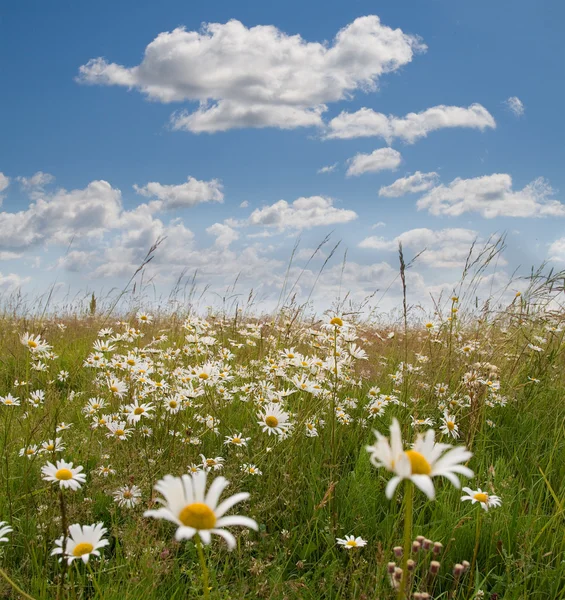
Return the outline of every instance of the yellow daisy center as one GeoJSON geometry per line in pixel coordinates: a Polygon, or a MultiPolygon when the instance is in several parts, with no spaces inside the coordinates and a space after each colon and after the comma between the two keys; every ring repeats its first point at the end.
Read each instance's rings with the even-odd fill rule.
{"type": "Polygon", "coordinates": [[[86,554],[87,554],[91,553],[94,549],[94,548],[93,544],[87,542],[83,542],[76,545],[72,552],[74,557],[80,557],[86,554]]]}
{"type": "Polygon", "coordinates": [[[39,345],[33,340],[29,340],[27,343],[29,348],[35,348],[39,345]]]}
{"type": "Polygon", "coordinates": [[[13,403],[14,402],[10,399],[5,399],[4,403],[7,405],[12,405],[13,403]]]}
{"type": "Polygon", "coordinates": [[[113,385],[113,386],[110,387],[110,390],[115,393],[119,392],[118,391],[118,387],[113,385]]]}
{"type": "Polygon", "coordinates": [[[343,326],[343,322],[341,318],[337,317],[333,317],[330,321],[331,326],[332,325],[335,325],[340,327],[343,326]]]}
{"type": "Polygon", "coordinates": [[[131,492],[132,491],[124,491],[123,494],[123,498],[126,499],[131,499],[133,496],[131,492]]]}
{"type": "Polygon", "coordinates": [[[216,523],[216,517],[213,511],[206,504],[197,502],[185,506],[181,511],[179,515],[179,519],[185,526],[200,530],[212,529],[216,523]]]}
{"type": "Polygon", "coordinates": [[[176,401],[172,400],[169,403],[169,407],[174,408],[175,408],[179,405],[178,404],[176,401]]]}
{"type": "Polygon", "coordinates": [[[413,475],[417,474],[420,475],[429,475],[431,472],[431,466],[425,457],[420,453],[414,450],[409,450],[404,453],[409,458],[411,465],[411,470],[413,475]]]}
{"type": "Polygon", "coordinates": [[[200,379],[206,380],[210,377],[209,376],[208,374],[203,372],[204,373],[200,373],[199,376],[200,379]]]}
{"type": "Polygon", "coordinates": [[[479,502],[484,503],[486,503],[488,500],[488,495],[485,493],[477,493],[475,494],[474,494],[473,498],[479,502]]]}
{"type": "Polygon", "coordinates": [[[429,329],[433,328],[433,323],[429,322],[424,326],[429,329]]]}
{"type": "Polygon", "coordinates": [[[277,427],[278,423],[279,423],[278,419],[274,416],[271,415],[266,417],[265,422],[268,427],[273,427],[271,428],[277,427]]]}
{"type": "Polygon", "coordinates": [[[63,468],[61,469],[60,469],[55,473],[55,477],[59,480],[69,480],[73,478],[73,474],[69,469],[63,468]]]}
{"type": "Polygon", "coordinates": [[[54,450],[54,444],[47,444],[45,447],[45,448],[47,451],[51,451],[54,450]]]}
{"type": "Polygon", "coordinates": [[[144,413],[145,412],[143,408],[142,407],[138,407],[134,409],[134,415],[140,415],[144,413]]]}
{"type": "Polygon", "coordinates": [[[122,429],[117,429],[115,433],[117,437],[118,436],[123,436],[125,433],[126,432],[122,429]]]}
{"type": "Polygon", "coordinates": [[[355,547],[357,546],[357,544],[355,540],[349,540],[346,542],[346,546],[355,547]]]}
{"type": "Polygon", "coordinates": [[[453,431],[455,427],[455,423],[452,421],[447,421],[446,424],[446,426],[449,431],[453,431]]]}
{"type": "Polygon", "coordinates": [[[241,444],[241,438],[237,437],[235,437],[232,439],[232,443],[237,444],[241,444]]]}

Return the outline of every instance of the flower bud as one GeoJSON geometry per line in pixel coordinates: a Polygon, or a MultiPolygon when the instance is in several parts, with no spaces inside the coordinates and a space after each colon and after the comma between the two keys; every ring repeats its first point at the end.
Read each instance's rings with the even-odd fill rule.
{"type": "Polygon", "coordinates": [[[410,559],[407,562],[407,570],[410,572],[414,571],[416,564],[414,560],[410,559]]]}
{"type": "Polygon", "coordinates": [[[412,553],[414,554],[419,552],[421,548],[421,544],[417,540],[412,542],[412,553]]]}
{"type": "Polygon", "coordinates": [[[437,555],[441,553],[443,549],[443,544],[440,542],[435,542],[433,545],[433,553],[437,555]]]}
{"type": "Polygon", "coordinates": [[[431,561],[430,564],[430,569],[429,569],[431,574],[436,575],[439,571],[440,567],[440,563],[437,561],[431,561]]]}
{"type": "Polygon", "coordinates": [[[394,574],[394,578],[399,581],[402,579],[403,572],[402,568],[396,566],[394,574]]]}
{"type": "Polygon", "coordinates": [[[465,572],[467,572],[470,568],[470,563],[468,561],[464,560],[463,559],[462,563],[461,563],[464,568],[465,572]]]}
{"type": "Polygon", "coordinates": [[[425,537],[420,535],[416,537],[416,541],[420,543],[421,545],[424,542],[425,538],[425,537]]]}
{"type": "Polygon", "coordinates": [[[402,557],[403,553],[403,549],[401,546],[397,546],[393,548],[394,555],[398,558],[402,557]]]}
{"type": "Polygon", "coordinates": [[[430,547],[431,549],[433,543],[432,541],[428,539],[424,539],[423,543],[422,545],[425,550],[430,550],[430,547]]]}
{"type": "Polygon", "coordinates": [[[389,562],[387,566],[387,571],[389,574],[393,574],[395,571],[396,567],[396,563],[394,562],[389,562]]]}
{"type": "Polygon", "coordinates": [[[465,569],[464,568],[462,564],[458,563],[454,565],[453,571],[453,575],[457,578],[458,578],[463,574],[465,569]]]}

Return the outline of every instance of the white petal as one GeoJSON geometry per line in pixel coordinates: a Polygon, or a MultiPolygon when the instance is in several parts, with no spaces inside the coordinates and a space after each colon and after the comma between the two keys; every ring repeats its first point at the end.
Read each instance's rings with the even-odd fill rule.
{"type": "Polygon", "coordinates": [[[198,533],[203,543],[207,545],[210,544],[211,540],[211,535],[209,530],[199,530],[198,533]]]}
{"type": "Polygon", "coordinates": [[[229,483],[224,477],[217,477],[213,482],[210,487],[207,494],[205,499],[205,503],[214,511],[218,503],[220,497],[222,493],[229,483]]]}
{"type": "Polygon", "coordinates": [[[414,484],[423,492],[427,495],[430,500],[433,500],[435,497],[435,489],[432,481],[430,477],[426,475],[413,475],[411,478],[414,484]]]}
{"type": "Polygon", "coordinates": [[[194,528],[184,526],[180,526],[177,530],[175,534],[175,538],[178,542],[184,539],[190,539],[195,535],[196,531],[194,528]]]}
{"type": "Polygon", "coordinates": [[[397,476],[394,476],[388,483],[386,487],[385,496],[386,494],[387,499],[391,499],[397,487],[401,480],[401,478],[397,476]]]}
{"type": "Polygon", "coordinates": [[[221,517],[236,504],[249,498],[249,493],[245,492],[240,492],[228,498],[218,505],[215,511],[215,514],[217,518],[221,517]]]}
{"type": "Polygon", "coordinates": [[[216,527],[241,526],[250,528],[256,531],[258,530],[258,526],[255,520],[248,517],[242,516],[228,516],[219,519],[216,523],[216,527]]]}
{"type": "Polygon", "coordinates": [[[236,539],[229,531],[221,529],[213,529],[209,532],[221,536],[227,543],[229,549],[232,550],[236,547],[236,539]]]}

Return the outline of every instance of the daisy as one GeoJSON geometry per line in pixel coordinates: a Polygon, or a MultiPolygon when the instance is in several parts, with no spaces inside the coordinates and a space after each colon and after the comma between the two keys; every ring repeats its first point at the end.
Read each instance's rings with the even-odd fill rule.
{"type": "Polygon", "coordinates": [[[46,341],[42,339],[40,335],[35,336],[27,332],[20,337],[21,343],[29,349],[33,353],[41,354],[48,351],[52,348],[46,341]]]}
{"type": "Polygon", "coordinates": [[[5,536],[13,531],[12,527],[8,526],[6,522],[4,521],[0,521],[0,542],[7,542],[9,541],[7,537],[3,537],[5,536]]]}
{"type": "Polygon", "coordinates": [[[356,537],[352,535],[346,535],[344,539],[336,538],[338,544],[345,548],[343,549],[349,550],[353,548],[363,547],[368,543],[360,537],[356,537]]]}
{"type": "Polygon", "coordinates": [[[124,411],[127,415],[127,419],[129,423],[136,423],[140,421],[142,417],[150,418],[153,416],[149,413],[155,409],[152,403],[148,403],[142,404],[136,402],[126,406],[124,411]]]}
{"type": "Polygon", "coordinates": [[[99,549],[110,544],[107,539],[102,539],[107,532],[102,522],[94,525],[88,525],[82,526],[78,524],[74,524],[69,527],[69,536],[62,536],[55,542],[56,547],[52,550],[51,555],[62,555],[62,558],[67,558],[70,565],[76,559],[80,558],[87,564],[91,554],[100,557],[99,549]],[[63,543],[66,537],[66,546],[63,551],[63,543]]]}
{"type": "Polygon", "coordinates": [[[214,458],[207,458],[202,454],[200,454],[202,461],[203,470],[207,472],[214,470],[220,470],[223,468],[224,458],[219,456],[214,458]]]}
{"type": "Polygon", "coordinates": [[[262,471],[259,469],[253,464],[251,464],[245,463],[241,465],[240,470],[245,473],[251,475],[259,476],[262,475],[262,471]]]}
{"type": "Polygon", "coordinates": [[[55,483],[59,483],[61,489],[68,488],[75,490],[80,489],[81,485],[86,482],[86,475],[80,472],[84,470],[82,466],[73,467],[73,463],[68,463],[63,460],[58,460],[54,466],[50,461],[41,469],[43,475],[42,479],[55,483]]]}
{"type": "Polygon", "coordinates": [[[467,487],[462,487],[463,491],[469,494],[460,498],[464,501],[470,500],[474,504],[477,502],[479,502],[484,510],[488,511],[489,507],[497,507],[501,505],[501,501],[500,497],[483,492],[480,487],[478,490],[474,491],[467,487]]]}
{"type": "Polygon", "coordinates": [[[442,424],[439,430],[445,435],[449,435],[455,439],[459,438],[459,429],[454,417],[449,415],[446,410],[441,420],[442,424]]]}
{"type": "Polygon", "coordinates": [[[96,469],[96,473],[100,476],[104,477],[108,477],[109,475],[113,475],[117,472],[112,468],[111,469],[111,465],[106,465],[108,466],[101,465],[96,469]]]}
{"type": "Polygon", "coordinates": [[[31,459],[32,458],[39,452],[38,447],[37,445],[31,445],[21,449],[20,448],[19,455],[21,457],[25,456],[31,459]]]}
{"type": "Polygon", "coordinates": [[[110,421],[105,424],[109,432],[106,437],[110,438],[115,437],[120,440],[124,440],[128,438],[131,434],[133,430],[131,428],[127,428],[125,421],[110,421]]]}
{"type": "Polygon", "coordinates": [[[224,444],[227,445],[243,446],[247,446],[248,441],[252,438],[247,438],[243,437],[241,433],[238,434],[230,436],[226,436],[224,444]]]}
{"type": "Polygon", "coordinates": [[[61,452],[65,450],[65,447],[62,441],[62,438],[57,437],[55,440],[50,440],[42,442],[40,452],[61,452]]]}
{"type": "Polygon", "coordinates": [[[127,385],[122,381],[116,378],[111,378],[108,382],[109,390],[114,394],[120,398],[127,392],[127,385]]]}
{"type": "Polygon", "coordinates": [[[264,407],[263,412],[258,414],[259,419],[258,424],[262,427],[262,431],[280,436],[285,434],[290,427],[289,418],[289,414],[283,411],[277,404],[269,403],[264,407]]]}
{"type": "Polygon", "coordinates": [[[214,480],[205,495],[207,474],[202,472],[191,475],[185,475],[178,477],[167,475],[155,485],[155,489],[163,495],[164,499],[156,500],[165,506],[160,509],[146,511],[143,516],[165,519],[174,523],[178,526],[175,536],[176,540],[190,539],[197,533],[204,544],[210,544],[212,533],[224,538],[230,550],[236,547],[236,541],[233,535],[223,528],[229,526],[241,526],[250,528],[257,531],[258,527],[256,522],[250,518],[242,516],[224,516],[235,504],[248,499],[249,494],[245,492],[238,493],[218,504],[220,496],[229,483],[224,477],[219,477],[214,480]]]}
{"type": "Polygon", "coordinates": [[[139,311],[136,315],[136,318],[139,323],[148,324],[150,324],[153,320],[153,316],[147,313],[139,311]]]}
{"type": "Polygon", "coordinates": [[[114,491],[112,495],[117,504],[121,507],[132,508],[139,504],[141,500],[141,490],[138,486],[132,485],[130,486],[123,486],[114,491]]]}
{"type": "Polygon", "coordinates": [[[1,396],[0,398],[0,402],[6,406],[20,406],[20,402],[19,398],[15,397],[14,397],[9,393],[5,396],[1,396]]]}
{"type": "Polygon", "coordinates": [[[402,440],[400,426],[397,419],[393,419],[390,429],[390,440],[377,431],[374,432],[377,439],[374,445],[365,447],[370,454],[370,460],[376,468],[384,467],[395,474],[386,486],[386,497],[391,500],[396,488],[402,479],[409,479],[431,499],[435,499],[435,489],[431,478],[437,476],[445,476],[455,487],[460,488],[460,483],[455,474],[460,474],[466,477],[473,477],[473,472],[467,467],[462,464],[470,459],[473,454],[461,446],[453,448],[447,444],[435,443],[435,432],[430,429],[424,434],[418,435],[412,449],[404,451],[402,440]]]}

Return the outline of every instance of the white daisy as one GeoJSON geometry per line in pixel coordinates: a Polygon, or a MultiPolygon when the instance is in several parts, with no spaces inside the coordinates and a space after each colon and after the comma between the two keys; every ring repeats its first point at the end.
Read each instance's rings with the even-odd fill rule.
{"type": "Polygon", "coordinates": [[[440,431],[445,435],[448,435],[456,439],[459,437],[459,429],[454,417],[450,415],[446,410],[441,420],[442,424],[440,427],[440,431]]]}
{"type": "Polygon", "coordinates": [[[137,486],[133,485],[127,486],[127,485],[121,487],[114,491],[112,495],[117,504],[121,507],[132,508],[140,503],[141,495],[141,489],[137,486]]]}
{"type": "Polygon", "coordinates": [[[82,473],[83,467],[81,466],[73,467],[73,463],[68,463],[63,460],[58,460],[54,466],[50,461],[41,469],[43,475],[42,478],[47,481],[55,483],[59,483],[61,489],[64,488],[69,488],[73,490],[80,489],[82,484],[86,482],[86,475],[82,473]]]}
{"type": "Polygon", "coordinates": [[[345,548],[343,549],[349,550],[353,548],[363,547],[368,543],[360,537],[356,537],[352,535],[346,535],[344,539],[336,538],[338,544],[345,548]]]}
{"type": "Polygon", "coordinates": [[[0,521],[0,542],[7,542],[9,541],[7,537],[5,537],[7,534],[12,532],[13,531],[12,527],[8,526],[6,522],[4,521],[0,521]]]}
{"type": "Polygon", "coordinates": [[[258,414],[259,419],[258,424],[262,427],[262,431],[269,434],[284,435],[290,427],[289,418],[289,414],[282,410],[278,404],[270,403],[264,407],[263,412],[258,414]]]}
{"type": "Polygon", "coordinates": [[[475,491],[467,487],[462,487],[463,491],[469,494],[460,498],[464,501],[470,500],[474,504],[478,501],[486,512],[491,507],[497,507],[501,505],[501,498],[495,495],[491,495],[482,491],[480,487],[475,491]]]}
{"type": "Polygon", "coordinates": [[[64,535],[55,541],[56,547],[52,550],[51,555],[56,555],[61,554],[63,558],[67,558],[70,565],[73,560],[80,558],[87,564],[91,554],[100,557],[99,549],[110,544],[107,539],[102,539],[107,532],[102,522],[94,525],[88,525],[82,526],[78,524],[74,524],[69,527],[69,536],[66,537],[66,546],[63,552],[64,535]]]}
{"type": "Polygon", "coordinates": [[[431,499],[435,499],[435,491],[432,478],[436,476],[445,476],[455,487],[460,488],[460,483],[456,474],[460,474],[470,478],[474,475],[472,471],[461,463],[468,461],[473,454],[461,446],[453,448],[449,444],[435,443],[435,432],[430,429],[424,434],[418,435],[412,449],[404,451],[400,427],[398,420],[394,419],[390,428],[390,444],[388,439],[377,431],[374,432],[377,439],[374,445],[366,447],[370,455],[370,460],[377,468],[384,467],[395,474],[386,486],[386,497],[391,499],[396,488],[402,479],[409,479],[431,499]]]}
{"type": "Polygon", "coordinates": [[[248,499],[249,494],[245,492],[238,493],[218,504],[220,496],[229,482],[223,477],[219,477],[214,480],[205,495],[207,475],[204,471],[190,475],[185,475],[178,477],[167,475],[155,485],[155,489],[165,497],[157,499],[164,507],[154,510],[145,511],[144,516],[165,519],[174,523],[178,526],[175,536],[176,540],[190,539],[197,533],[204,544],[209,544],[211,540],[211,534],[216,534],[224,538],[230,550],[236,547],[236,541],[234,536],[223,528],[229,526],[242,526],[257,530],[257,523],[252,519],[242,516],[224,516],[235,504],[248,499]]]}

